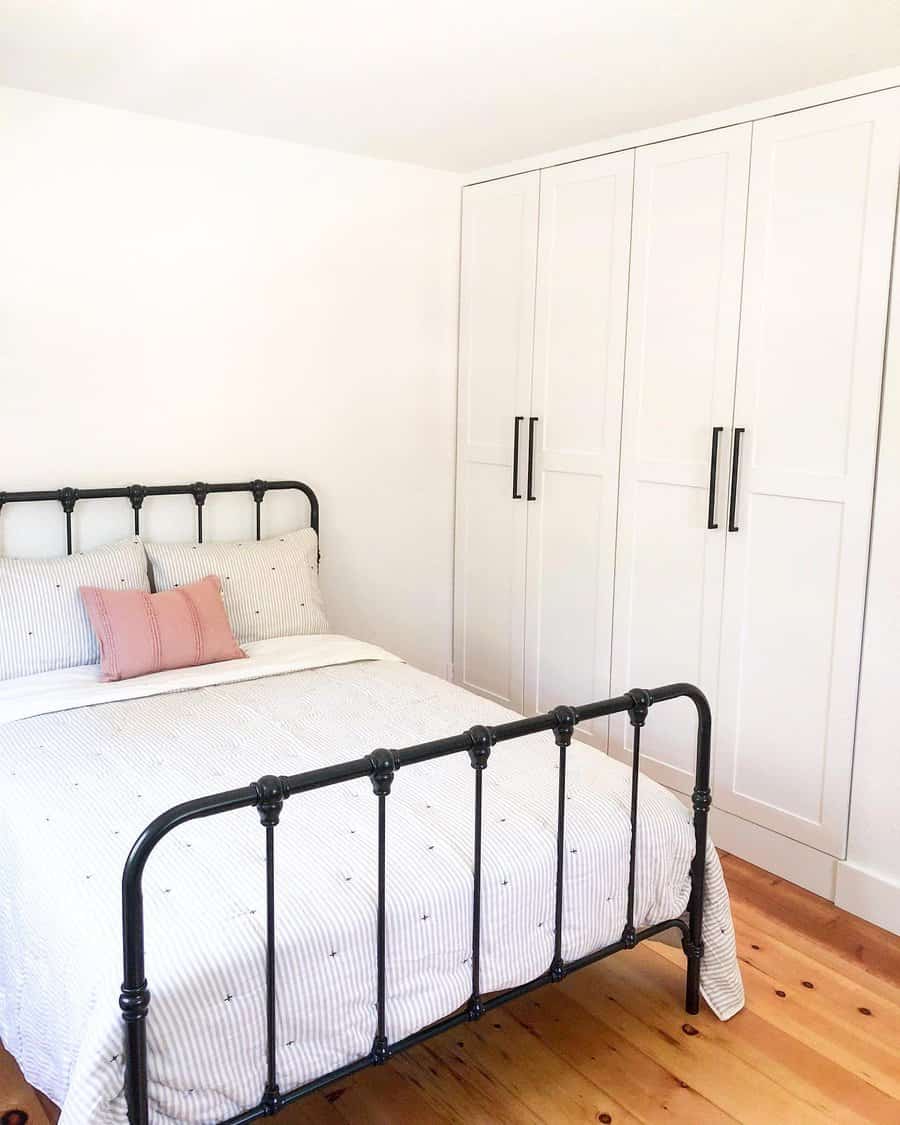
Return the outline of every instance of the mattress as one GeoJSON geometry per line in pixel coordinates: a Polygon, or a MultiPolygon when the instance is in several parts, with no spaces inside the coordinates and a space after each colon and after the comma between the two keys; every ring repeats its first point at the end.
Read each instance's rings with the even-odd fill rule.
{"type": "MultiPolygon", "coordinates": [[[[514,718],[513,713],[350,638],[313,636],[249,644],[248,660],[100,685],[95,668],[52,673],[2,685],[0,700],[0,1036],[30,1082],[63,1107],[62,1125],[121,1125],[125,1122],[123,1032],[117,1005],[121,973],[120,879],[128,849],[151,818],[182,800],[246,784],[265,774],[293,774],[389,747],[403,746],[514,718]]],[[[144,875],[147,974],[152,997],[148,1023],[150,1122],[218,1122],[259,1101],[265,1076],[265,833],[250,808],[182,825],[157,845],[144,875]]],[[[278,1080],[284,1091],[368,1053],[375,1032],[376,800],[366,779],[296,796],[286,802],[275,840],[278,1080]]],[[[463,754],[399,770],[387,803],[387,1033],[395,1041],[459,1008],[470,994],[474,771],[463,754]]],[[[546,970],[553,956],[557,761],[552,735],[542,734],[495,746],[485,775],[481,969],[483,993],[524,983],[546,970]]],[[[563,934],[563,958],[574,959],[620,938],[625,918],[629,841],[630,771],[576,740],[569,753],[563,934]]],[[[689,813],[675,797],[647,778],[641,779],[635,917],[639,927],[682,915],[688,903],[693,836],[689,813]]],[[[744,1004],[728,899],[717,855],[710,845],[706,859],[702,993],[716,1015],[728,1019],[744,1004]]],[[[650,721],[665,721],[662,704],[650,721]]]]}

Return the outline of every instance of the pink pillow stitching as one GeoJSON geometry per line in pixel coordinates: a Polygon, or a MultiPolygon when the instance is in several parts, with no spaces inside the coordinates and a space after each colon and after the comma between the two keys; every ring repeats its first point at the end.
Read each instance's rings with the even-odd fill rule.
{"type": "Polygon", "coordinates": [[[185,603],[194,630],[195,650],[195,661],[198,665],[202,663],[203,647],[203,636],[202,627],[198,610],[193,600],[185,587],[179,587],[176,592],[185,603]]]}

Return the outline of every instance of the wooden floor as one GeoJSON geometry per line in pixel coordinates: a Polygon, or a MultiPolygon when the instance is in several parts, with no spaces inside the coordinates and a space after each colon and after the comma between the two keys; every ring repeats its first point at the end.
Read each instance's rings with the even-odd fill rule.
{"type": "MultiPolygon", "coordinates": [[[[395,1125],[406,1122],[499,1125],[546,1123],[755,1123],[799,1125],[810,1122],[900,1123],[900,939],[837,909],[833,905],[734,858],[724,856],[747,995],[747,1009],[724,1025],[707,1011],[688,1018],[682,1008],[684,965],[681,951],[650,943],[616,956],[509,1005],[479,1022],[450,1032],[383,1067],[364,1072],[284,1112],[277,1119],[285,1125],[395,1125]]],[[[0,1052],[0,1111],[17,1106],[29,1112],[29,1125],[46,1125],[46,1119],[9,1057],[0,1052]]]]}

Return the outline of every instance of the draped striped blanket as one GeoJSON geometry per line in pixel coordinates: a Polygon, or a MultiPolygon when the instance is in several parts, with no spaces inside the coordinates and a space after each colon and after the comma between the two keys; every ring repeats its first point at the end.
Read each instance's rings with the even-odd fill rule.
{"type": "MultiPolygon", "coordinates": [[[[251,660],[131,682],[131,699],[120,685],[90,685],[36,694],[34,705],[0,707],[0,1035],[30,1081],[63,1107],[62,1125],[123,1125],[123,1035],[116,1002],[121,977],[119,880],[129,846],[152,817],[183,799],[248,783],[266,773],[291,774],[371,752],[376,747],[412,744],[514,717],[506,710],[356,642],[324,645],[309,637],[277,642],[250,644],[251,660]]],[[[152,997],[148,1023],[152,1123],[219,1121],[258,1101],[264,1081],[265,1021],[264,957],[265,909],[264,832],[253,809],[182,825],[157,847],[145,872],[147,971],[152,997]]],[[[367,1053],[375,1031],[376,802],[367,780],[291,798],[276,833],[278,1078],[285,1090],[367,1053]]],[[[474,775],[464,754],[399,771],[387,807],[387,1032],[393,1042],[464,1004],[470,990],[473,800],[474,775]]],[[[553,953],[557,751],[549,734],[498,745],[485,775],[481,973],[484,993],[522,983],[547,969],[553,953]]],[[[625,916],[629,839],[629,771],[593,748],[574,743],[569,758],[562,955],[571,960],[620,938],[625,916]]],[[[641,779],[635,920],[639,927],[680,915],[687,906],[693,837],[688,811],[660,786],[641,779]]],[[[718,1016],[729,1019],[744,1003],[728,899],[717,856],[709,847],[705,897],[702,993],[718,1016]]]]}

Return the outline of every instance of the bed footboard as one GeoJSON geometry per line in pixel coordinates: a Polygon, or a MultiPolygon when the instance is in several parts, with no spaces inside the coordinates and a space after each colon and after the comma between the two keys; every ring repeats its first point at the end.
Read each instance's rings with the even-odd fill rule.
{"type": "Polygon", "coordinates": [[[678,683],[649,690],[637,689],[615,698],[578,707],[560,706],[547,714],[492,726],[476,726],[456,736],[396,750],[380,749],[363,758],[287,777],[266,776],[246,787],[185,802],[162,814],[145,829],[131,850],[124,869],[122,891],[124,977],[119,1002],[126,1029],[126,1096],[130,1125],[149,1125],[146,1022],[150,1001],[144,961],[142,875],[148,857],[162,837],[182,823],[236,809],[255,807],[264,828],[266,844],[266,1083],[259,1103],[222,1124],[237,1125],[275,1114],[287,1104],[366,1067],[385,1063],[391,1056],[463,1022],[474,1020],[509,1000],[551,982],[560,981],[570,973],[673,928],[680,929],[687,962],[686,1010],[693,1015],[699,1011],[704,876],[710,791],[711,710],[703,693],[691,684],[678,683]],[[290,1091],[281,1091],[276,1071],[275,1017],[276,1005],[274,859],[275,832],[285,800],[294,795],[368,776],[378,805],[378,896],[375,940],[377,952],[377,1017],[375,1037],[369,1054],[290,1091]],[[399,1041],[390,1044],[385,1031],[385,925],[387,801],[398,769],[465,751],[474,771],[474,805],[471,994],[465,1008],[399,1041]],[[526,984],[485,997],[481,994],[480,973],[483,774],[495,744],[543,732],[552,732],[559,754],[554,954],[546,971],[526,984]],[[626,920],[619,940],[576,960],[566,962],[562,956],[567,751],[579,722],[627,712],[633,729],[630,850],[626,920]],[[695,778],[692,800],[695,841],[687,922],[677,917],[638,931],[634,924],[634,907],[641,731],[654,704],[682,697],[693,700],[698,718],[695,778]]]}

